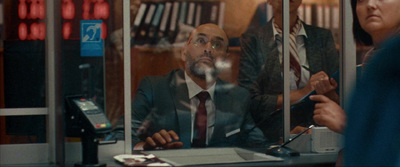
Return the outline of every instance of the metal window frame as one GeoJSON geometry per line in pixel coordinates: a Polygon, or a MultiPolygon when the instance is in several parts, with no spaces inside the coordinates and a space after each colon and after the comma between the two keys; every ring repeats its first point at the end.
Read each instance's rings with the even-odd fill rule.
{"type": "Polygon", "coordinates": [[[283,122],[284,131],[283,134],[283,139],[285,142],[289,140],[290,136],[290,75],[289,70],[290,66],[289,47],[289,33],[290,25],[289,18],[290,20],[289,13],[289,1],[282,1],[282,12],[283,10],[282,25],[283,29],[282,30],[282,48],[283,62],[282,60],[283,66],[283,81],[284,79],[283,86],[284,90],[283,91],[283,115],[284,113],[283,122]]]}
{"type": "Polygon", "coordinates": [[[46,131],[47,143],[31,144],[14,144],[0,145],[0,165],[21,164],[41,164],[45,163],[56,164],[63,164],[63,158],[64,152],[63,143],[62,108],[61,85],[61,77],[59,68],[61,63],[61,1],[45,1],[46,15],[45,23],[46,25],[46,29],[51,31],[46,31],[45,48],[45,75],[46,97],[46,108],[12,108],[0,109],[0,116],[18,116],[41,115],[46,115],[47,125],[46,131]]]}
{"type": "Polygon", "coordinates": [[[339,84],[340,88],[340,101],[341,107],[345,109],[349,104],[351,94],[356,77],[356,46],[352,31],[353,17],[351,6],[351,1],[347,0],[340,0],[339,6],[340,22],[339,26],[340,30],[340,61],[339,66],[340,64],[340,80],[339,84]]]}
{"type": "MultiPolygon", "coordinates": [[[[356,76],[356,47],[355,42],[353,37],[352,26],[353,18],[351,6],[351,2],[347,0],[340,0],[339,3],[339,30],[340,36],[339,40],[340,45],[339,54],[340,86],[340,101],[341,107],[345,109],[348,105],[355,80],[356,76]],[[346,57],[343,55],[347,55],[346,57]]],[[[284,82],[283,89],[284,87],[283,96],[283,113],[284,111],[283,125],[284,129],[283,136],[284,141],[288,141],[290,137],[290,94],[289,71],[289,5],[289,1],[282,1],[283,18],[283,41],[282,45],[283,61],[283,76],[284,82]]]]}
{"type": "Polygon", "coordinates": [[[131,50],[130,37],[131,39],[130,31],[131,27],[130,22],[130,1],[123,0],[123,4],[123,41],[124,47],[123,51],[124,63],[124,130],[125,142],[124,153],[129,154],[133,153],[132,152],[132,145],[131,138],[132,140],[131,133],[131,126],[132,128],[131,121],[131,50]]]}
{"type": "MultiPolygon", "coordinates": [[[[27,115],[47,115],[47,134],[48,142],[40,144],[30,144],[0,145],[0,165],[15,164],[50,163],[61,164],[65,164],[65,146],[62,128],[62,110],[61,75],[58,74],[61,60],[61,1],[54,1],[48,0],[46,3],[46,29],[51,31],[46,31],[46,44],[45,48],[46,52],[46,108],[24,108],[0,109],[0,116],[27,115]],[[20,157],[27,157],[22,159],[20,157]]],[[[352,15],[350,1],[340,0],[340,51],[340,70],[341,104],[344,109],[348,103],[348,99],[356,73],[355,66],[356,59],[355,52],[356,48],[351,29],[352,25],[352,15]],[[351,55],[346,57],[343,55],[351,55]]],[[[124,53],[124,110],[125,132],[125,142],[119,145],[125,147],[120,151],[128,154],[132,153],[131,133],[131,66],[130,33],[130,1],[123,0],[123,28],[124,53]]],[[[284,72],[284,115],[284,140],[287,141],[289,137],[290,127],[290,103],[289,98],[290,92],[288,79],[289,67],[289,41],[289,1],[283,1],[283,52],[285,56],[283,60],[284,72]]]]}

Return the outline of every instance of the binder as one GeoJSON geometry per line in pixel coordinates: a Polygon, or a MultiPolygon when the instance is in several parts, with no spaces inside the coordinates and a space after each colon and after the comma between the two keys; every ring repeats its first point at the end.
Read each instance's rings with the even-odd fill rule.
{"type": "Polygon", "coordinates": [[[215,3],[212,3],[211,12],[210,18],[210,22],[216,24],[218,23],[218,12],[219,4],[215,3]]]}
{"type": "Polygon", "coordinates": [[[140,25],[138,30],[137,31],[138,33],[135,38],[135,44],[138,45],[142,45],[146,43],[147,43],[148,32],[150,28],[150,24],[155,12],[156,6],[155,4],[150,4],[147,6],[149,6],[147,11],[145,15],[143,23],[140,25]]]}
{"type": "Polygon", "coordinates": [[[337,4],[333,4],[335,5],[332,5],[332,21],[331,26],[332,24],[332,29],[337,30],[339,29],[339,6],[337,4]]]}
{"type": "Polygon", "coordinates": [[[174,2],[173,5],[171,16],[169,28],[168,35],[168,39],[170,43],[174,43],[176,35],[177,35],[178,31],[178,15],[180,3],[178,2],[174,2]]]}
{"type": "Polygon", "coordinates": [[[200,25],[201,21],[202,9],[202,5],[201,3],[197,3],[196,6],[195,18],[194,27],[198,27],[200,25]]]}
{"type": "Polygon", "coordinates": [[[139,27],[140,26],[147,8],[147,4],[143,3],[141,3],[138,11],[135,17],[133,26],[131,30],[131,45],[134,45],[135,41],[134,42],[135,36],[137,36],[137,31],[139,27]]]}
{"type": "Polygon", "coordinates": [[[150,26],[148,35],[149,39],[149,44],[152,44],[150,45],[156,44],[156,42],[158,38],[158,33],[157,35],[160,25],[161,18],[164,10],[164,3],[159,3],[156,10],[155,14],[150,26]]]}
{"type": "Polygon", "coordinates": [[[201,5],[201,11],[199,14],[197,9],[196,11],[196,20],[197,18],[200,13],[200,20],[199,24],[209,23],[211,19],[211,10],[212,6],[211,2],[202,2],[201,4],[200,2],[198,6],[201,5]]]}
{"type": "Polygon", "coordinates": [[[196,5],[194,2],[190,2],[189,5],[189,7],[187,13],[188,13],[186,23],[188,25],[194,26],[194,19],[195,15],[196,5]]]}
{"type": "Polygon", "coordinates": [[[221,1],[219,5],[218,16],[218,26],[221,28],[225,27],[224,26],[224,21],[225,11],[226,3],[222,1],[221,1]]]}
{"type": "Polygon", "coordinates": [[[324,28],[329,29],[331,28],[331,20],[330,22],[331,18],[331,11],[330,7],[331,8],[329,4],[325,4],[324,7],[325,5],[324,10],[324,28]]]}
{"type": "Polygon", "coordinates": [[[167,32],[168,28],[167,30],[168,22],[170,17],[169,17],[170,15],[172,4],[171,2],[166,2],[165,4],[165,8],[163,12],[162,19],[160,25],[159,31],[158,34],[158,39],[163,38],[167,36],[167,32]]]}
{"type": "Polygon", "coordinates": [[[305,14],[305,20],[304,20],[306,24],[311,25],[312,25],[312,8],[311,4],[306,4],[304,9],[305,11],[304,16],[305,14]]]}
{"type": "MultiPolygon", "coordinates": [[[[202,8],[200,15],[201,15],[200,24],[209,23],[213,23],[217,24],[218,13],[218,9],[219,7],[218,2],[205,2],[201,3],[201,10],[202,8]]],[[[197,16],[198,12],[197,14],[196,12],[196,18],[197,16]]]]}
{"type": "Polygon", "coordinates": [[[324,5],[322,4],[317,4],[316,7],[317,12],[315,13],[317,13],[316,18],[317,16],[317,26],[320,27],[324,27],[324,10],[323,12],[324,5]]]}
{"type": "Polygon", "coordinates": [[[179,23],[183,23],[184,24],[186,23],[186,19],[187,13],[188,3],[186,2],[181,2],[179,14],[179,23]]]}

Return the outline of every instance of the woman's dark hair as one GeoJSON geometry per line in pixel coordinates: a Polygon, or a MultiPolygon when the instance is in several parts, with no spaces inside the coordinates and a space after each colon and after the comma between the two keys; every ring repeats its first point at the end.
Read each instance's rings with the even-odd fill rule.
{"type": "Polygon", "coordinates": [[[373,45],[372,37],[366,32],[362,29],[357,16],[356,11],[357,0],[351,0],[351,4],[353,16],[353,30],[354,38],[357,43],[359,43],[363,44],[367,46],[373,45]]]}

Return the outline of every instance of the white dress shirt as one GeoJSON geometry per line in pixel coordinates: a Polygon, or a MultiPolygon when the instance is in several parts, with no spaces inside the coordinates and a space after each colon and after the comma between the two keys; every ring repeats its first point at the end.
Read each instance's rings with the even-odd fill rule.
{"type": "MultiPolygon", "coordinates": [[[[291,91],[296,90],[298,90],[306,86],[310,78],[309,65],[306,56],[306,51],[304,39],[308,37],[307,36],[303,24],[301,24],[301,27],[299,33],[298,33],[296,38],[297,48],[298,51],[301,69],[301,76],[299,86],[298,88],[297,86],[293,69],[290,69],[290,87],[291,91]]],[[[281,37],[281,33],[280,35],[275,28],[272,23],[272,26],[274,35],[274,39],[277,43],[278,50],[280,54],[279,53],[279,58],[281,65],[282,63],[282,40],[277,40],[276,37],[277,36],[281,37]]]]}

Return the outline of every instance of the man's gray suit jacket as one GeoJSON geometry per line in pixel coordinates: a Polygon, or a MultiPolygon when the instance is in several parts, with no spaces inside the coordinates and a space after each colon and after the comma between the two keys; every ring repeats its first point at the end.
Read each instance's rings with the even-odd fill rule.
{"type": "MultiPolygon", "coordinates": [[[[151,136],[162,129],[175,131],[179,136],[184,148],[191,148],[191,119],[190,100],[188,96],[188,91],[184,76],[184,71],[180,69],[174,70],[165,76],[153,76],[143,78],[135,95],[132,106],[132,134],[133,146],[139,142],[144,141],[146,137],[151,136]]],[[[208,143],[208,147],[240,146],[248,144],[257,144],[264,143],[265,139],[260,129],[256,128],[250,113],[248,111],[249,94],[247,90],[221,80],[217,79],[214,97],[214,101],[216,108],[214,130],[211,138],[208,143]]]]}
{"type": "MultiPolygon", "coordinates": [[[[273,36],[272,20],[265,25],[255,30],[244,33],[241,38],[241,55],[238,81],[239,85],[246,88],[250,91],[254,109],[252,111],[256,122],[261,121],[269,113],[276,110],[277,96],[283,93],[283,78],[281,72],[281,67],[279,59],[279,53],[276,42],[273,36]]],[[[303,23],[307,36],[304,41],[305,42],[306,56],[309,66],[310,76],[320,71],[324,71],[330,76],[338,70],[338,63],[339,57],[333,40],[332,33],[328,30],[303,23]]]]}

